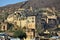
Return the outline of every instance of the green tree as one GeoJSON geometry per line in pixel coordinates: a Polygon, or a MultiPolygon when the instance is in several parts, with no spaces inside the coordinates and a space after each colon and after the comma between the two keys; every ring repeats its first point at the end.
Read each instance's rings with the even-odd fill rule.
{"type": "Polygon", "coordinates": [[[6,20],[9,14],[8,13],[8,12],[2,12],[0,15],[0,22],[4,22],[5,18],[6,20]]]}
{"type": "Polygon", "coordinates": [[[4,20],[2,15],[0,15],[0,22],[4,22],[2,21],[4,20]]]}
{"type": "Polygon", "coordinates": [[[7,21],[8,26],[7,24],[8,28],[8,30],[13,31],[12,28],[13,30],[14,25],[12,23],[8,23],[7,21]]]}
{"type": "Polygon", "coordinates": [[[27,37],[26,33],[22,30],[16,30],[14,33],[14,37],[22,39],[27,37]]]}
{"type": "Polygon", "coordinates": [[[4,20],[7,19],[8,15],[9,15],[8,12],[4,12],[3,15],[4,20]]]}

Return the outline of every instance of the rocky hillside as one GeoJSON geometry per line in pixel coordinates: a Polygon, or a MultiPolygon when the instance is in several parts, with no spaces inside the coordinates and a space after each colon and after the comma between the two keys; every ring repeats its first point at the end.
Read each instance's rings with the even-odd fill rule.
{"type": "Polygon", "coordinates": [[[13,12],[19,8],[21,7],[24,8],[29,8],[30,6],[34,8],[34,9],[37,8],[49,7],[50,8],[55,7],[57,9],[55,10],[60,10],[60,0],[27,0],[29,1],[19,2],[21,3],[12,4],[2,7],[0,7],[0,12],[5,12],[3,11],[8,12],[13,12]]]}
{"type": "Polygon", "coordinates": [[[25,2],[19,2],[19,3],[7,5],[2,7],[0,7],[0,13],[3,12],[11,12],[12,13],[19,8],[20,8],[20,6],[25,2]]]}
{"type": "Polygon", "coordinates": [[[51,7],[49,8],[54,7],[58,10],[60,10],[60,0],[29,0],[28,5],[33,7],[34,8],[38,8],[47,7],[51,7]]]}

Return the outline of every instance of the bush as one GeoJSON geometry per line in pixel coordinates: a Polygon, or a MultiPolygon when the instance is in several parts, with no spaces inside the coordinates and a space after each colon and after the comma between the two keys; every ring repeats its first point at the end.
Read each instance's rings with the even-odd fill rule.
{"type": "Polygon", "coordinates": [[[26,33],[24,31],[20,30],[16,30],[14,33],[14,37],[22,39],[27,37],[26,33]]]}

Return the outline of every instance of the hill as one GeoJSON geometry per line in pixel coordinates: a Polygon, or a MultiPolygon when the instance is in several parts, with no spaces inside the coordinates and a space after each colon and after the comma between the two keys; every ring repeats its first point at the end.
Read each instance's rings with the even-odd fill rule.
{"type": "Polygon", "coordinates": [[[55,7],[57,9],[55,10],[60,10],[60,0],[29,0],[29,2],[28,2],[30,6],[32,6],[34,8],[39,8],[50,7],[50,8],[55,7]]]}
{"type": "Polygon", "coordinates": [[[60,0],[29,0],[27,1],[21,2],[14,4],[7,5],[2,7],[0,7],[0,12],[5,11],[6,12],[10,12],[8,11],[13,12],[16,10],[21,7],[24,8],[29,8],[30,6],[34,8],[32,9],[41,8],[49,7],[50,8],[55,7],[57,9],[55,10],[60,10],[60,0]]]}

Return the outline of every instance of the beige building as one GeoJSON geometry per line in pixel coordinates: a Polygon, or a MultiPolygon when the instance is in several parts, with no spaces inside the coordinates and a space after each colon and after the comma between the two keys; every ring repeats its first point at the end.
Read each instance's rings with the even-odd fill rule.
{"type": "MultiPolygon", "coordinates": [[[[7,22],[11,23],[15,25],[14,28],[16,29],[17,27],[17,29],[26,27],[25,28],[27,29],[25,30],[28,37],[29,38],[33,38],[34,36],[34,31],[32,30],[35,30],[36,20],[35,21],[36,17],[34,16],[28,16],[23,18],[19,17],[16,16],[18,15],[12,15],[14,16],[10,15],[9,15],[7,19],[7,22]]],[[[18,14],[18,13],[17,12],[17,14],[18,14]]]]}
{"type": "Polygon", "coordinates": [[[3,23],[2,21],[1,26],[1,31],[7,31],[8,29],[8,27],[7,22],[5,22],[3,23]]]}
{"type": "Polygon", "coordinates": [[[33,29],[35,29],[36,21],[36,17],[34,16],[30,16],[26,18],[28,19],[27,20],[28,28],[33,29]]]}
{"type": "MultiPolygon", "coordinates": [[[[25,27],[26,28],[26,32],[28,36],[28,38],[33,38],[35,34],[34,33],[35,29],[36,31],[36,27],[37,23],[36,25],[36,20],[39,20],[38,19],[36,16],[32,15],[34,16],[29,15],[31,16],[23,17],[19,16],[18,12],[21,13],[20,11],[24,11],[26,9],[21,8],[23,9],[18,9],[21,10],[14,13],[16,14],[12,14],[8,16],[7,21],[8,22],[14,24],[16,26],[13,28],[18,28],[16,29],[20,28],[24,28],[25,27]],[[37,18],[37,19],[36,19],[36,18],[37,18]]],[[[48,24],[49,22],[49,20],[56,20],[57,18],[57,16],[56,16],[54,11],[48,8],[43,8],[39,10],[42,11],[42,15],[41,19],[39,19],[40,21],[42,19],[46,21],[48,24]]],[[[38,21],[39,27],[40,27],[39,21],[38,21]]],[[[32,12],[32,8],[30,8],[31,10],[32,12]]],[[[39,15],[39,17],[40,17],[40,16],[39,15]]]]}
{"type": "Polygon", "coordinates": [[[43,12],[42,13],[43,17],[40,19],[44,19],[48,24],[48,20],[51,19],[55,19],[56,21],[57,17],[55,11],[54,12],[55,9],[46,8],[43,8],[39,10],[43,12]]]}

